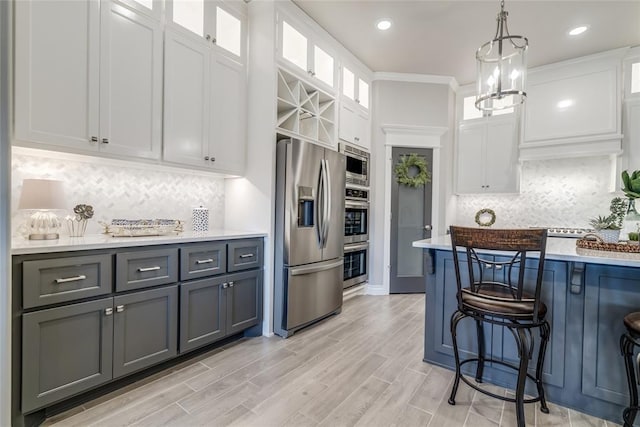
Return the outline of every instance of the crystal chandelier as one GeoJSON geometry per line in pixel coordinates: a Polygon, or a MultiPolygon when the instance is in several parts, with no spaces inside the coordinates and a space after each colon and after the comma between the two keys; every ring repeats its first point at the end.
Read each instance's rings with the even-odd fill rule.
{"type": "Polygon", "coordinates": [[[507,20],[508,12],[504,10],[504,0],[501,0],[501,11],[497,16],[497,27],[494,39],[484,44],[476,51],[477,69],[477,93],[475,105],[479,110],[487,111],[499,110],[516,106],[524,102],[526,98],[525,86],[526,80],[526,54],[528,47],[527,37],[510,35],[507,26],[507,20]]]}

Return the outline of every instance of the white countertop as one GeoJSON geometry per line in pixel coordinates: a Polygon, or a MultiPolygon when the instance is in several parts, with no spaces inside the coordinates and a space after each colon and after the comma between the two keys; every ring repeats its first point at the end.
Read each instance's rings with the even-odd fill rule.
{"type": "MultiPolygon", "coordinates": [[[[628,253],[608,251],[601,251],[579,248],[575,247],[577,239],[549,237],[547,243],[545,259],[565,261],[572,261],[596,264],[602,264],[635,267],[640,267],[640,253],[628,253]]],[[[446,235],[422,240],[414,241],[412,246],[420,248],[428,248],[442,250],[452,250],[450,236],[446,235]]]]}
{"type": "Polygon", "coordinates": [[[136,237],[113,237],[107,234],[89,234],[82,237],[74,237],[62,236],[56,240],[42,241],[30,240],[20,237],[12,239],[12,255],[16,255],[86,250],[156,245],[221,240],[244,238],[265,237],[266,233],[221,229],[204,232],[193,232],[187,231],[172,235],[136,237]]]}

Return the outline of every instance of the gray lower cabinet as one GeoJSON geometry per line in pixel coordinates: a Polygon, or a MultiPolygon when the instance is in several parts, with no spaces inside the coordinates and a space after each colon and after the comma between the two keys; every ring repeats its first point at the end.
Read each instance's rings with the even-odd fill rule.
{"type": "Polygon", "coordinates": [[[62,307],[42,310],[23,315],[22,332],[22,411],[26,413],[109,381],[112,376],[113,317],[110,313],[113,305],[113,297],[99,300],[74,304],[62,307]]]}
{"type": "Polygon", "coordinates": [[[114,314],[113,371],[114,378],[122,376],[169,359],[177,355],[178,290],[177,285],[155,289],[142,291],[113,298],[114,314]]]}
{"type": "Polygon", "coordinates": [[[116,378],[172,358],[177,354],[178,291],[175,285],[167,287],[149,290],[28,313],[23,315],[23,336],[22,367],[23,380],[22,397],[22,411],[28,412],[74,395],[116,378]]]}
{"type": "Polygon", "coordinates": [[[260,298],[262,286],[262,270],[253,270],[234,274],[191,281],[180,285],[181,308],[180,313],[180,353],[186,352],[221,339],[225,337],[242,331],[257,324],[261,318],[262,303],[260,298]]]}

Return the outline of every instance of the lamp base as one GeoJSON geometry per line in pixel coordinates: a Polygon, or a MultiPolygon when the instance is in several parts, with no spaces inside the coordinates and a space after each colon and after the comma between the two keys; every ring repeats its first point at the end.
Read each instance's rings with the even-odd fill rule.
{"type": "Polygon", "coordinates": [[[57,233],[39,233],[37,234],[30,234],[28,238],[30,239],[28,240],[54,240],[59,239],[59,234],[57,233]]]}

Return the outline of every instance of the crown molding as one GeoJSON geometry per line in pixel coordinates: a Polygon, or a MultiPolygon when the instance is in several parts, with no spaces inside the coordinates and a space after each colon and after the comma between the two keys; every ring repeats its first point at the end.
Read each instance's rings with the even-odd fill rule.
{"type": "Polygon", "coordinates": [[[451,76],[433,75],[422,74],[404,73],[380,72],[373,72],[373,80],[399,81],[404,82],[425,83],[449,85],[454,91],[458,90],[459,85],[455,78],[451,76]]]}

